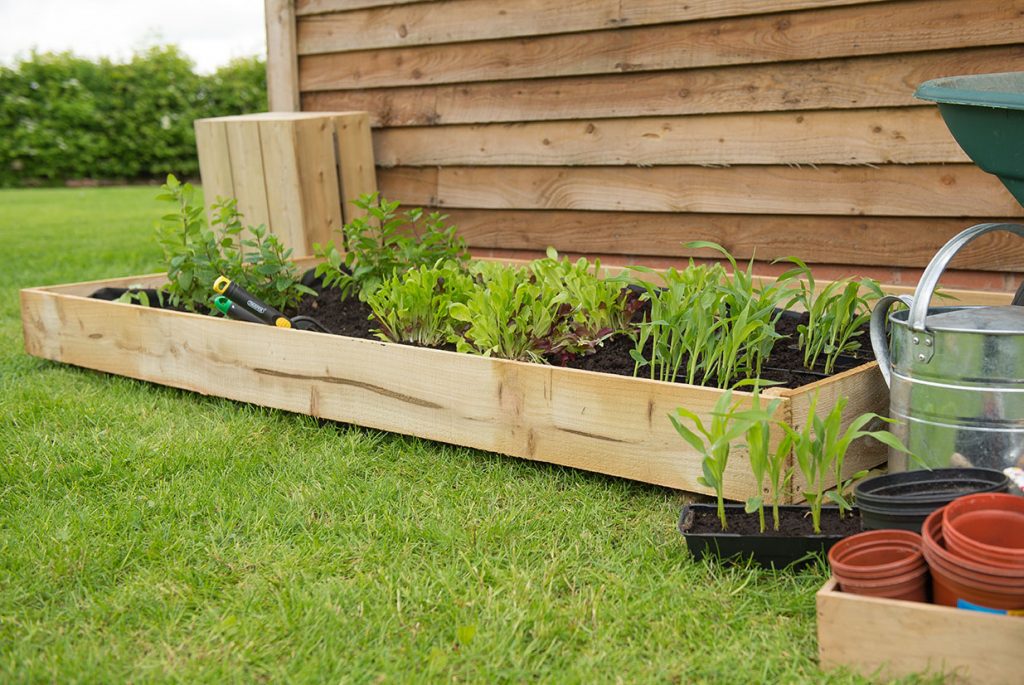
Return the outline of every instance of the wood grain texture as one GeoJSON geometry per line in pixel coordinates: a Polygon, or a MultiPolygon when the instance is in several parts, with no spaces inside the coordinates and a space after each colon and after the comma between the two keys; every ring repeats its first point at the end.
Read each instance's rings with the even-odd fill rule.
{"type": "Polygon", "coordinates": [[[874,680],[888,680],[916,674],[944,675],[952,682],[969,684],[1008,685],[1020,683],[1020,647],[1024,642],[1024,621],[1015,618],[922,603],[861,596],[840,592],[834,579],[830,579],[816,594],[818,647],[820,664],[824,671],[842,667],[874,680]]]}
{"type": "MultiPolygon", "coordinates": [[[[670,213],[552,210],[492,210],[445,208],[445,212],[462,237],[474,248],[542,251],[551,245],[561,252],[625,256],[637,263],[645,257],[674,257],[707,256],[702,251],[685,248],[684,242],[707,239],[723,245],[739,259],[771,260],[796,254],[807,262],[873,266],[882,265],[924,267],[940,247],[967,226],[996,220],[987,217],[957,218],[879,217],[670,213]]],[[[1024,241],[1005,233],[994,233],[972,242],[956,257],[953,268],[1019,272],[1024,261],[1024,241]]]]}
{"type": "Polygon", "coordinates": [[[296,15],[301,16],[355,10],[374,7],[381,7],[422,2],[425,0],[295,0],[296,15]]]}
{"type": "Polygon", "coordinates": [[[297,111],[300,107],[298,83],[297,40],[296,33],[294,0],[264,0],[267,53],[267,91],[269,108],[273,111],[297,111]]]}
{"type": "Polygon", "coordinates": [[[357,90],[303,92],[302,108],[313,111],[369,110],[373,125],[383,127],[648,116],[667,116],[714,113],[812,110],[933,105],[912,97],[915,87],[923,81],[951,74],[981,74],[1002,71],[1010,64],[1024,63],[1024,46],[999,47],[838,59],[674,71],[357,90]]]}
{"type": "Polygon", "coordinates": [[[350,51],[568,33],[746,15],[878,2],[883,0],[692,0],[684,3],[673,0],[564,0],[554,3],[549,0],[517,0],[513,2],[494,0],[446,0],[407,6],[384,6],[301,18],[297,25],[298,42],[304,54],[350,51]]]}
{"type": "Polygon", "coordinates": [[[832,58],[1021,43],[1019,24],[1024,10],[1024,0],[992,0],[970,6],[970,21],[964,21],[964,4],[959,0],[915,0],[888,5],[843,7],[810,11],[544,37],[300,56],[299,70],[300,91],[367,88],[647,71],[832,58]]]}
{"type": "Polygon", "coordinates": [[[413,205],[497,209],[575,209],[611,211],[912,216],[1023,216],[1024,210],[995,178],[971,165],[890,165],[882,167],[825,166],[816,168],[740,166],[725,168],[676,167],[638,168],[451,167],[437,169],[400,167],[380,171],[378,181],[384,195],[413,205]]]}
{"type": "Polygon", "coordinates": [[[227,134],[234,190],[233,196],[237,201],[237,209],[243,216],[243,224],[255,226],[262,225],[270,226],[270,215],[265,178],[266,172],[263,162],[258,119],[239,117],[227,122],[227,134]]]}
{"type": "MultiPolygon", "coordinates": [[[[530,364],[285,329],[65,295],[45,289],[21,291],[26,351],[35,356],[198,392],[371,427],[698,492],[708,491],[695,480],[701,473],[700,458],[678,437],[666,415],[682,404],[707,418],[719,396],[718,390],[530,364]]],[[[739,453],[726,474],[728,497],[743,500],[757,490],[739,453]]],[[[740,403],[749,402],[748,394],[737,392],[740,403]]]]}
{"type": "Polygon", "coordinates": [[[345,224],[366,213],[353,204],[360,196],[377,192],[376,169],[369,116],[366,112],[335,113],[332,117],[335,127],[335,140],[341,196],[343,201],[344,218],[345,224]]]}
{"type": "Polygon", "coordinates": [[[198,160],[205,202],[207,206],[207,221],[212,224],[213,217],[208,207],[219,197],[234,197],[234,183],[231,166],[230,152],[226,124],[216,119],[199,119],[194,122],[198,160]]]}
{"type": "Polygon", "coordinates": [[[374,140],[375,156],[380,166],[490,166],[671,165],[956,163],[970,161],[953,139],[936,108],[887,109],[714,115],[667,118],[639,118],[462,126],[408,127],[381,130],[374,140]]]}
{"type": "Polygon", "coordinates": [[[340,192],[339,170],[335,150],[335,121],[332,116],[326,115],[316,119],[298,120],[290,122],[294,130],[295,144],[294,154],[298,162],[296,184],[285,187],[300,199],[304,220],[301,227],[300,239],[292,245],[296,256],[313,254],[315,245],[327,243],[343,225],[342,202],[340,192]]]}

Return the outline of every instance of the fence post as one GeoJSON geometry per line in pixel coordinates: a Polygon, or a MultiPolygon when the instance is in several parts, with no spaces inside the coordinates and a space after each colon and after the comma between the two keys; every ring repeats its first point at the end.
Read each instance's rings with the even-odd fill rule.
{"type": "Polygon", "coordinates": [[[265,18],[267,42],[267,86],[269,106],[269,111],[300,111],[298,76],[295,12],[294,0],[265,0],[265,18]]]}

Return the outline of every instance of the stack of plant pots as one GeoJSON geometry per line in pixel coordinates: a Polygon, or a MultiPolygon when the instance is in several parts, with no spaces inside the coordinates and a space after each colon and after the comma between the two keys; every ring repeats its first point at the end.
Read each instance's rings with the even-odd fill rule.
{"type": "Polygon", "coordinates": [[[863,532],[841,540],[830,549],[828,556],[832,572],[842,591],[854,594],[922,602],[928,601],[928,568],[922,553],[922,540],[920,535],[910,531],[890,529],[863,532]]]}
{"type": "Polygon", "coordinates": [[[985,492],[1007,492],[1009,481],[1006,475],[997,470],[980,468],[945,468],[941,469],[897,472],[866,479],[857,484],[854,492],[857,506],[861,515],[861,525],[864,530],[887,529],[900,529],[920,532],[924,521],[930,513],[956,499],[969,494],[985,492]]]}
{"type": "Polygon", "coordinates": [[[942,605],[1004,613],[1024,611],[1024,498],[998,493],[985,493],[960,498],[929,515],[923,527],[924,555],[932,571],[934,603],[942,605]]]}

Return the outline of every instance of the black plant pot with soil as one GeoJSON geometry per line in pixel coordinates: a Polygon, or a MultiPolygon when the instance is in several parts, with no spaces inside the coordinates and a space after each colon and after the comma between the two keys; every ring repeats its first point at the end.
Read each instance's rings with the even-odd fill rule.
{"type": "Polygon", "coordinates": [[[811,562],[815,553],[826,554],[833,545],[843,538],[860,532],[861,526],[857,511],[847,511],[841,518],[838,507],[823,507],[821,517],[821,533],[814,533],[809,506],[798,505],[780,505],[780,531],[774,531],[770,507],[765,508],[766,531],[761,534],[757,512],[748,514],[743,504],[725,504],[727,529],[723,532],[715,504],[688,504],[683,507],[679,523],[679,528],[694,559],[699,560],[707,555],[725,559],[743,560],[749,557],[762,566],[779,568],[792,565],[800,566],[811,562]]]}
{"type": "Polygon", "coordinates": [[[942,469],[907,471],[882,475],[863,480],[855,486],[854,493],[856,503],[861,512],[863,530],[893,528],[920,532],[924,521],[931,512],[964,495],[985,492],[1008,492],[1009,478],[998,470],[979,468],[946,468],[942,469]]]}

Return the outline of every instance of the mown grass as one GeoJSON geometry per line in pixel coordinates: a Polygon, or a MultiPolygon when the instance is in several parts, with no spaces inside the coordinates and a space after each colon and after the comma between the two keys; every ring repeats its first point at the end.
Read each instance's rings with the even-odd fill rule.
{"type": "Polygon", "coordinates": [[[152,201],[153,187],[0,191],[0,445],[0,680],[79,682],[419,682],[863,682],[847,672],[823,674],[816,665],[814,593],[827,576],[821,565],[800,573],[692,562],[675,528],[683,494],[626,481],[268,410],[37,360],[23,354],[17,297],[19,287],[145,273],[160,269],[151,226],[162,209],[152,201]]]}

